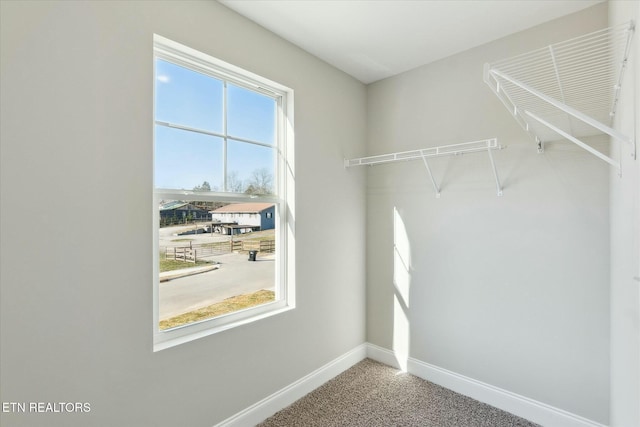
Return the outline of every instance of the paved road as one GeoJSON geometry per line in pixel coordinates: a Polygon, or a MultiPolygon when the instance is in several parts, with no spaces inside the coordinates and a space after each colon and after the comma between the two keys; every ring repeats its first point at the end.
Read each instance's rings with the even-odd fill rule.
{"type": "Polygon", "coordinates": [[[202,224],[198,225],[187,225],[168,227],[159,228],[159,246],[163,247],[184,246],[188,246],[190,241],[194,244],[198,244],[225,241],[229,241],[231,236],[207,233],[180,236],[176,235],[181,232],[193,230],[196,228],[202,228],[202,224]]]}
{"type": "Polygon", "coordinates": [[[257,261],[250,262],[246,254],[229,253],[212,258],[221,263],[219,269],[208,272],[180,278],[160,283],[159,292],[159,319],[162,320],[206,306],[216,303],[230,297],[253,292],[263,289],[273,290],[275,279],[275,263],[273,255],[258,256],[257,261]]]}

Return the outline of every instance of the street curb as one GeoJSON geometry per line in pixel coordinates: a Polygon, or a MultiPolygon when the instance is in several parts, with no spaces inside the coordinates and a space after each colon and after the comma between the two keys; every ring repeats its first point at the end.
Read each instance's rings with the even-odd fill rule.
{"type": "Polygon", "coordinates": [[[191,269],[191,271],[185,271],[179,272],[172,274],[168,274],[160,277],[160,283],[165,282],[179,278],[194,275],[211,271],[219,268],[221,266],[218,264],[207,267],[204,267],[196,269],[191,269]]]}

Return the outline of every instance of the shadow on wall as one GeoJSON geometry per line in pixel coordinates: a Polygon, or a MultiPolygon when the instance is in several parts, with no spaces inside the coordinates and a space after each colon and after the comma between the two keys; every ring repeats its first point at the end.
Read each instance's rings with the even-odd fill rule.
{"type": "Polygon", "coordinates": [[[399,211],[394,206],[393,219],[394,240],[393,238],[394,254],[393,281],[394,287],[394,312],[393,335],[393,349],[399,366],[402,371],[407,371],[410,346],[409,300],[411,280],[411,252],[410,244],[405,225],[399,211]]]}

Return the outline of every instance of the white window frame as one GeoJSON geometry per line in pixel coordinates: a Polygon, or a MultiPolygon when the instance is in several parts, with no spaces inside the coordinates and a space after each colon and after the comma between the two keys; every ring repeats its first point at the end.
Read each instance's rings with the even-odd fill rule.
{"type": "MultiPolygon", "coordinates": [[[[156,59],[162,59],[210,76],[273,98],[277,103],[275,151],[274,195],[258,196],[226,192],[200,192],[159,188],[153,187],[153,350],[157,351],[269,317],[295,308],[295,281],[294,176],[293,90],[287,87],[158,35],[154,34],[154,78],[156,59]],[[159,202],[163,199],[213,201],[224,201],[237,203],[250,202],[271,202],[275,204],[276,237],[275,301],[269,303],[164,331],[159,329],[159,238],[158,234],[159,214],[159,202]]],[[[155,105],[154,101],[153,125],[154,133],[153,143],[155,160],[155,105]]]]}

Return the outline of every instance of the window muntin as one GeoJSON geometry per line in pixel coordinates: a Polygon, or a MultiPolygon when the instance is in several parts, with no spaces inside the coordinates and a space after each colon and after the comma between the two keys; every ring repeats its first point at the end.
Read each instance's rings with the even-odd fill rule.
{"type": "MultiPolygon", "coordinates": [[[[154,241],[155,251],[154,322],[154,345],[156,350],[280,312],[293,307],[289,242],[292,237],[288,217],[292,207],[285,195],[292,194],[292,181],[286,179],[287,154],[292,153],[292,121],[287,112],[291,110],[292,91],[281,86],[163,38],[155,36],[156,77],[155,110],[154,214],[156,227],[154,241]],[[159,246],[162,220],[159,208],[161,202],[176,201],[193,203],[202,207],[233,203],[249,203],[257,201],[274,203],[273,241],[263,246],[272,254],[273,271],[267,274],[273,289],[273,301],[221,315],[209,320],[194,320],[183,327],[159,328],[161,297],[165,297],[159,284],[161,250],[159,246]],[[189,72],[196,82],[204,83],[206,95],[214,98],[210,104],[204,103],[195,83],[189,80],[189,72]],[[204,114],[189,115],[187,110],[204,104],[204,114]],[[181,110],[178,114],[165,106],[175,99],[181,110]],[[165,87],[172,82],[179,82],[185,93],[165,87]]],[[[229,233],[235,244],[257,231],[246,224],[237,224],[229,233]]],[[[195,211],[182,218],[197,230],[195,211]]],[[[229,213],[230,220],[243,217],[248,219],[249,215],[229,213]]],[[[212,222],[207,229],[215,230],[212,222]]]]}
{"type": "Polygon", "coordinates": [[[156,84],[155,103],[156,119],[155,188],[174,189],[193,189],[201,182],[216,182],[211,191],[244,193],[249,189],[259,188],[251,194],[273,194],[275,190],[276,149],[275,145],[278,101],[281,97],[269,96],[196,71],[185,66],[156,58],[156,84]],[[203,166],[221,161],[221,166],[213,168],[203,166]],[[216,147],[216,141],[222,141],[222,147],[216,147]],[[210,152],[213,150],[222,150],[221,154],[210,152]],[[202,180],[194,179],[197,174],[202,176],[202,180]]]}

